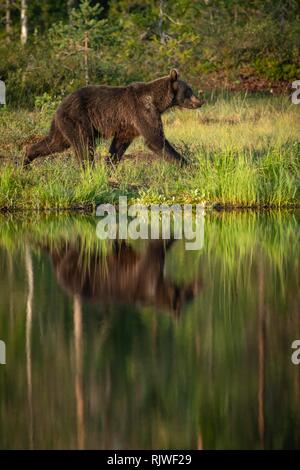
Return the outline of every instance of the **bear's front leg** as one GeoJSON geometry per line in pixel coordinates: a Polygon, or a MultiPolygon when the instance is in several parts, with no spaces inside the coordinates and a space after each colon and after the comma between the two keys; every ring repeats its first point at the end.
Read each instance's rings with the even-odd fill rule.
{"type": "Polygon", "coordinates": [[[168,157],[169,158],[173,159],[180,163],[181,165],[185,165],[188,163],[186,159],[171,145],[167,139],[165,139],[164,142],[164,152],[167,153],[168,157]]]}
{"type": "Polygon", "coordinates": [[[162,127],[156,131],[152,128],[143,129],[142,134],[145,140],[146,145],[155,153],[164,158],[170,161],[174,162],[174,161],[182,165],[187,163],[186,159],[178,152],[173,147],[164,136],[162,127]]]}
{"type": "Polygon", "coordinates": [[[153,115],[145,116],[140,116],[140,119],[138,129],[140,134],[144,137],[146,145],[155,153],[164,158],[170,161],[174,162],[174,161],[182,165],[187,163],[186,159],[178,152],[173,147],[164,136],[163,126],[162,124],[161,117],[153,112],[153,115]]]}
{"type": "Polygon", "coordinates": [[[159,138],[157,136],[151,139],[147,138],[146,141],[146,145],[154,152],[163,158],[173,162],[175,161],[181,165],[187,164],[186,160],[168,141],[168,140],[163,137],[159,138]]]}

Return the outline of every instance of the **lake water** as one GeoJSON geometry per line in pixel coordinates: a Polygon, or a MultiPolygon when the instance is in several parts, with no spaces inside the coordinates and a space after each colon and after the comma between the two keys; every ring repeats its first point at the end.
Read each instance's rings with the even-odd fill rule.
{"type": "Polygon", "coordinates": [[[0,449],[26,448],[41,449],[65,448],[150,449],[173,448],[196,449],[275,449],[300,447],[300,367],[291,363],[292,342],[300,336],[300,212],[247,212],[242,213],[209,213],[205,215],[204,246],[198,251],[186,251],[184,241],[134,241],[120,243],[100,241],[96,236],[97,218],[80,214],[72,216],[48,214],[3,215],[0,219],[0,339],[6,343],[6,365],[0,365],[0,449]]]}

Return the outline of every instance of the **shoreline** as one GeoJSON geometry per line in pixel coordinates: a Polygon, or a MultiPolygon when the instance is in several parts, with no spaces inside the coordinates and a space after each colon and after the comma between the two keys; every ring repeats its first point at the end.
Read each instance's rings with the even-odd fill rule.
{"type": "MultiPolygon", "coordinates": [[[[234,212],[243,211],[241,212],[254,211],[260,212],[267,211],[279,211],[284,210],[291,211],[300,209],[300,203],[278,205],[274,204],[273,205],[263,204],[260,205],[256,204],[252,205],[212,203],[206,204],[202,202],[196,202],[184,203],[175,201],[169,202],[163,202],[162,204],[170,207],[173,205],[191,205],[194,207],[201,204],[203,208],[211,212],[234,212]]],[[[45,213],[49,212],[56,213],[79,213],[90,214],[96,211],[97,205],[105,204],[107,203],[101,202],[98,204],[90,204],[79,206],[73,206],[62,208],[51,207],[37,208],[32,207],[27,208],[13,207],[0,207],[0,214],[33,213],[45,213]]],[[[132,204],[128,201],[128,206],[136,204],[142,204],[142,202],[132,201],[132,204]]],[[[149,210],[152,204],[152,203],[145,204],[149,210]]],[[[118,204],[114,204],[110,202],[110,204],[117,208],[118,204]]]]}

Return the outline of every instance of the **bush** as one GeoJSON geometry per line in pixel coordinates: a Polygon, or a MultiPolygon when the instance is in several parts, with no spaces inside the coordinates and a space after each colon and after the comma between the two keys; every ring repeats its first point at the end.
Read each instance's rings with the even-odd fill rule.
{"type": "MultiPolygon", "coordinates": [[[[236,84],[243,69],[272,81],[291,81],[300,77],[300,24],[297,3],[292,0],[283,8],[283,2],[255,0],[246,4],[240,0],[205,2],[191,2],[187,0],[166,1],[112,0],[106,12],[89,0],[82,0],[79,6],[67,16],[66,11],[62,12],[60,21],[55,20],[43,33],[38,31],[30,36],[29,44],[24,47],[19,44],[17,35],[9,49],[3,41],[0,47],[0,77],[6,81],[8,105],[29,107],[41,106],[39,97],[48,96],[52,100],[65,95],[86,83],[108,83],[114,85],[122,84],[137,80],[148,80],[167,72],[173,66],[177,66],[195,87],[209,85],[208,77],[225,76],[230,83],[236,84]]],[[[32,17],[30,23],[39,22],[39,18],[32,17]]],[[[221,77],[217,83],[224,86],[221,77]]]]}

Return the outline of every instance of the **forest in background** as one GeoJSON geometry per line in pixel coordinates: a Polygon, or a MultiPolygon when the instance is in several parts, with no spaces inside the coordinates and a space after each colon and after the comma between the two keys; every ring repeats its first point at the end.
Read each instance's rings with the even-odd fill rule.
{"type": "Polygon", "coordinates": [[[177,67],[181,72],[197,89],[262,90],[285,90],[292,81],[300,78],[300,0],[253,0],[249,1],[233,0],[108,0],[51,0],[44,2],[37,0],[0,0],[0,78],[6,82],[8,106],[39,107],[48,103],[59,102],[62,97],[75,89],[88,83],[105,83],[116,85],[141,80],[149,80],[166,73],[172,67],[177,67]]]}

